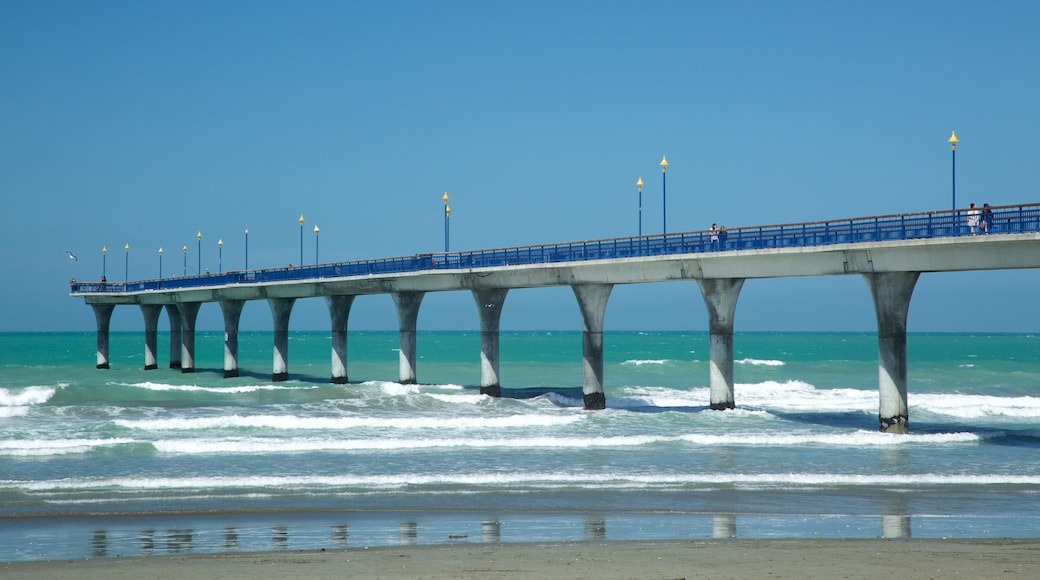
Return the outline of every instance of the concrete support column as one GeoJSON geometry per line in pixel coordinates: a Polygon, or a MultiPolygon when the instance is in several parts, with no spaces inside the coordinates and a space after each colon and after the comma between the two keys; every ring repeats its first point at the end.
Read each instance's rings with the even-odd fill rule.
{"type": "Polygon", "coordinates": [[[878,326],[879,364],[879,415],[880,431],[901,434],[908,432],[906,327],[910,298],[921,272],[863,273],[874,301],[878,326]]]}
{"type": "Polygon", "coordinates": [[[195,373],[194,353],[195,347],[195,326],[197,316],[201,303],[193,302],[187,302],[179,304],[179,309],[181,321],[181,373],[195,373]]]}
{"type": "Polygon", "coordinates": [[[735,308],[744,279],[732,278],[728,279],[697,279],[707,310],[710,335],[710,369],[709,373],[710,391],[710,408],[714,410],[735,409],[733,366],[733,332],[735,308]]]}
{"type": "Polygon", "coordinates": [[[145,332],[145,361],[144,370],[152,370],[157,369],[157,329],[158,319],[163,307],[162,305],[142,304],[140,306],[144,320],[145,332]]]}
{"type": "Polygon", "coordinates": [[[330,383],[337,384],[344,384],[348,383],[347,362],[348,358],[347,343],[347,327],[350,310],[355,297],[354,295],[326,295],[325,299],[330,313],[332,350],[331,355],[331,376],[330,383]]]}
{"type": "Polygon", "coordinates": [[[583,407],[587,410],[600,410],[606,407],[603,385],[603,324],[607,302],[613,287],[611,284],[580,284],[571,286],[577,299],[583,322],[583,407]]]}
{"type": "Polygon", "coordinates": [[[180,311],[177,305],[168,303],[165,307],[168,317],[170,331],[170,359],[169,366],[172,370],[181,368],[181,353],[182,347],[180,311]]]}
{"type": "Polygon", "coordinates": [[[399,320],[399,383],[404,384],[413,384],[417,383],[416,374],[416,332],[418,311],[425,292],[409,291],[407,292],[396,292],[391,294],[397,309],[399,320]]]}
{"type": "Polygon", "coordinates": [[[272,380],[276,382],[288,380],[287,363],[288,339],[288,330],[289,320],[295,300],[294,298],[269,298],[268,302],[272,315],[274,328],[273,332],[274,346],[272,380]]]}
{"type": "Polygon", "coordinates": [[[91,304],[92,308],[94,312],[96,320],[96,335],[97,339],[96,360],[96,369],[109,369],[109,332],[111,316],[114,309],[114,305],[108,304],[91,304]]]}
{"type": "Polygon", "coordinates": [[[238,377],[239,373],[237,361],[238,347],[238,332],[240,317],[245,301],[241,300],[223,300],[219,302],[222,311],[224,322],[224,378],[238,377]]]}
{"type": "Polygon", "coordinates": [[[499,369],[500,319],[503,305],[508,289],[474,289],[472,293],[476,302],[480,319],[481,331],[481,346],[480,393],[495,397],[501,396],[501,389],[499,377],[499,369]]]}

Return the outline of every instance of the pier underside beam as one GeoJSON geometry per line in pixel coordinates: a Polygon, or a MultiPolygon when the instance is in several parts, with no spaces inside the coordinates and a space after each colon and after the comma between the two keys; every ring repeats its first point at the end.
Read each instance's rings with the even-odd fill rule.
{"type": "Polygon", "coordinates": [[[158,319],[163,307],[162,305],[141,304],[140,308],[143,316],[145,329],[145,361],[144,370],[152,370],[157,369],[157,333],[158,319]]]}
{"type": "Polygon", "coordinates": [[[165,308],[168,317],[170,338],[170,342],[169,353],[170,351],[169,366],[172,370],[181,368],[181,351],[182,347],[180,310],[176,304],[166,304],[165,308]]]}
{"type": "Polygon", "coordinates": [[[224,378],[239,377],[238,362],[238,334],[240,318],[245,302],[241,300],[221,300],[219,303],[222,311],[224,323],[224,378]]]}
{"type": "Polygon", "coordinates": [[[181,373],[195,373],[194,355],[195,347],[195,327],[197,316],[201,303],[197,302],[186,302],[179,305],[181,336],[181,373]]]}
{"type": "Polygon", "coordinates": [[[733,331],[735,310],[740,291],[744,282],[743,278],[729,278],[725,279],[698,279],[698,283],[707,309],[710,335],[710,369],[709,373],[710,391],[710,408],[714,410],[725,410],[735,408],[733,365],[733,331]]]}
{"type": "Polygon", "coordinates": [[[613,284],[576,284],[571,287],[577,299],[583,322],[583,407],[588,410],[600,410],[606,407],[605,395],[603,387],[603,327],[606,305],[613,287],[613,284]]]}
{"type": "Polygon", "coordinates": [[[481,331],[480,393],[496,397],[501,396],[501,389],[499,375],[499,369],[500,321],[502,308],[509,289],[476,289],[472,291],[479,312],[481,331]]]}
{"type": "Polygon", "coordinates": [[[920,273],[916,272],[863,273],[874,301],[878,327],[879,373],[879,422],[881,432],[902,434],[908,431],[906,324],[911,296],[920,273]]]}
{"type": "Polygon", "coordinates": [[[295,298],[268,298],[268,303],[272,314],[273,324],[273,361],[272,380],[276,382],[288,380],[287,360],[288,354],[288,325],[295,298]]]}
{"type": "Polygon", "coordinates": [[[96,355],[96,369],[109,369],[109,332],[111,316],[114,310],[114,305],[108,304],[91,304],[92,308],[94,312],[96,320],[96,338],[97,342],[96,355]]]}
{"type": "Polygon", "coordinates": [[[399,383],[404,384],[413,384],[417,383],[416,368],[416,333],[418,312],[425,292],[409,291],[390,293],[396,306],[399,322],[399,383]]]}
{"type": "Polygon", "coordinates": [[[348,358],[347,343],[347,327],[350,310],[355,297],[354,295],[326,295],[325,298],[329,311],[331,323],[331,376],[330,383],[337,384],[344,384],[348,383],[347,362],[348,358]]]}

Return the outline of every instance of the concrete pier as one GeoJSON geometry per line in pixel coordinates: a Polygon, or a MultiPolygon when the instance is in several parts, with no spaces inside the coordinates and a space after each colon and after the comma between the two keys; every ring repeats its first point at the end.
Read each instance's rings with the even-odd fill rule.
{"type": "Polygon", "coordinates": [[[863,274],[874,299],[878,328],[879,374],[879,422],[881,432],[902,434],[908,432],[906,324],[911,296],[920,272],[888,272],[863,274]]]}
{"type": "Polygon", "coordinates": [[[288,369],[287,365],[288,355],[288,328],[291,312],[295,302],[295,298],[268,298],[268,303],[273,317],[273,361],[272,380],[276,382],[288,380],[288,369]]]}
{"type": "Polygon", "coordinates": [[[395,292],[390,294],[396,306],[399,322],[399,383],[404,384],[413,384],[417,383],[416,372],[416,334],[418,311],[426,292],[395,292]]]}
{"type": "Polygon", "coordinates": [[[577,299],[583,322],[583,353],[582,357],[583,371],[583,407],[588,410],[598,410],[605,409],[606,405],[603,387],[603,324],[607,302],[613,288],[613,284],[574,284],[572,289],[577,299]]]}
{"type": "Polygon", "coordinates": [[[163,308],[161,305],[143,304],[140,306],[144,321],[145,331],[145,359],[144,370],[153,370],[157,369],[157,334],[158,318],[163,308]]]}
{"type": "Polygon", "coordinates": [[[499,375],[500,325],[501,311],[509,289],[474,289],[472,293],[477,306],[480,320],[481,332],[480,393],[496,397],[501,396],[501,389],[499,375]]]}
{"type": "Polygon", "coordinates": [[[710,335],[710,368],[709,372],[710,394],[710,408],[714,410],[723,410],[735,408],[733,368],[733,332],[735,308],[744,279],[738,278],[697,280],[707,309],[710,335]]]}
{"type": "Polygon", "coordinates": [[[179,308],[174,304],[166,304],[165,309],[167,313],[169,325],[170,343],[169,350],[170,354],[169,359],[169,366],[172,370],[181,368],[181,322],[179,308]]]}
{"type": "Polygon", "coordinates": [[[355,296],[351,295],[326,295],[325,298],[329,311],[331,323],[331,340],[332,344],[331,361],[331,376],[330,383],[337,384],[344,384],[348,383],[347,362],[348,357],[347,344],[347,328],[349,315],[355,296]]]}
{"type": "Polygon", "coordinates": [[[245,301],[241,300],[220,300],[220,305],[224,322],[224,378],[239,377],[238,362],[238,331],[241,314],[245,301]]]}
{"type": "Polygon", "coordinates": [[[111,317],[114,310],[114,305],[108,304],[93,304],[92,307],[96,320],[96,334],[97,338],[96,355],[96,369],[109,369],[109,332],[111,317]]]}
{"type": "Polygon", "coordinates": [[[180,304],[179,308],[181,323],[181,373],[195,373],[194,355],[195,349],[195,327],[197,316],[201,303],[197,302],[185,302],[180,304]]]}

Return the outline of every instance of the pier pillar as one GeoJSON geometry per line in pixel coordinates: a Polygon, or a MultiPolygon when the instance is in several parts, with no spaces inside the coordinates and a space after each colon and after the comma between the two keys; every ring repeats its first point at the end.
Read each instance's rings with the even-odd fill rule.
{"type": "Polygon", "coordinates": [[[733,365],[733,332],[735,308],[744,279],[736,278],[726,279],[697,279],[707,310],[710,335],[710,368],[709,372],[710,392],[710,408],[714,410],[725,410],[735,408],[733,365]]]}
{"type": "Polygon", "coordinates": [[[583,407],[587,410],[600,410],[606,407],[603,385],[603,324],[607,302],[613,287],[611,284],[578,284],[571,287],[577,299],[583,322],[583,407]]]}
{"type": "Polygon", "coordinates": [[[144,320],[145,332],[145,361],[144,370],[152,370],[157,369],[157,331],[158,319],[163,307],[162,305],[148,304],[141,304],[140,306],[144,320]]]}
{"type": "Polygon", "coordinates": [[[295,298],[268,298],[268,302],[272,315],[274,328],[273,332],[274,346],[272,380],[276,382],[288,380],[287,363],[288,339],[288,324],[295,298]]]}
{"type": "Polygon", "coordinates": [[[867,283],[874,301],[878,327],[879,363],[879,415],[880,431],[901,434],[908,433],[906,326],[909,305],[912,293],[920,272],[885,272],[881,273],[864,273],[863,277],[867,283]]]}
{"type": "Polygon", "coordinates": [[[417,383],[416,374],[416,332],[418,311],[425,292],[413,291],[390,293],[396,306],[399,319],[399,383],[404,384],[413,384],[417,383]]]}
{"type": "Polygon", "coordinates": [[[500,319],[503,305],[508,289],[474,289],[472,293],[476,302],[480,319],[481,333],[481,350],[480,393],[495,397],[501,396],[501,389],[499,377],[499,371],[500,319]]]}
{"type": "Polygon", "coordinates": [[[109,369],[109,330],[111,317],[115,306],[111,304],[91,304],[92,308],[94,312],[96,320],[96,338],[97,342],[96,357],[96,369],[109,369]]]}
{"type": "Polygon", "coordinates": [[[181,321],[181,373],[195,373],[194,353],[195,347],[195,326],[197,316],[201,303],[195,302],[184,302],[179,305],[179,309],[181,321]]]}
{"type": "Polygon", "coordinates": [[[170,359],[169,366],[172,370],[181,368],[181,352],[182,348],[181,327],[181,321],[179,309],[176,304],[167,304],[165,307],[168,317],[170,338],[170,359]]]}
{"type": "Polygon", "coordinates": [[[331,355],[331,376],[330,383],[337,384],[344,384],[348,383],[347,362],[348,358],[347,343],[347,327],[350,310],[355,297],[354,295],[326,295],[325,299],[330,313],[332,350],[331,355]]]}
{"type": "Polygon", "coordinates": [[[238,377],[239,373],[237,361],[238,347],[238,331],[241,313],[245,303],[243,300],[221,300],[219,303],[222,311],[224,322],[224,378],[238,377]]]}

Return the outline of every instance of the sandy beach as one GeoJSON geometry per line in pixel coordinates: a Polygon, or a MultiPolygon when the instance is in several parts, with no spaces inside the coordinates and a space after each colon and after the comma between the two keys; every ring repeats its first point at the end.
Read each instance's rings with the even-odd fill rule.
{"type": "Polygon", "coordinates": [[[30,579],[64,579],[68,578],[116,580],[145,578],[184,579],[383,578],[461,578],[504,579],[526,578],[617,579],[738,578],[861,579],[1040,578],[1040,540],[724,540],[712,541],[532,543],[394,547],[310,552],[297,551],[204,555],[111,558],[71,561],[21,562],[0,564],[0,577],[30,579]]]}

